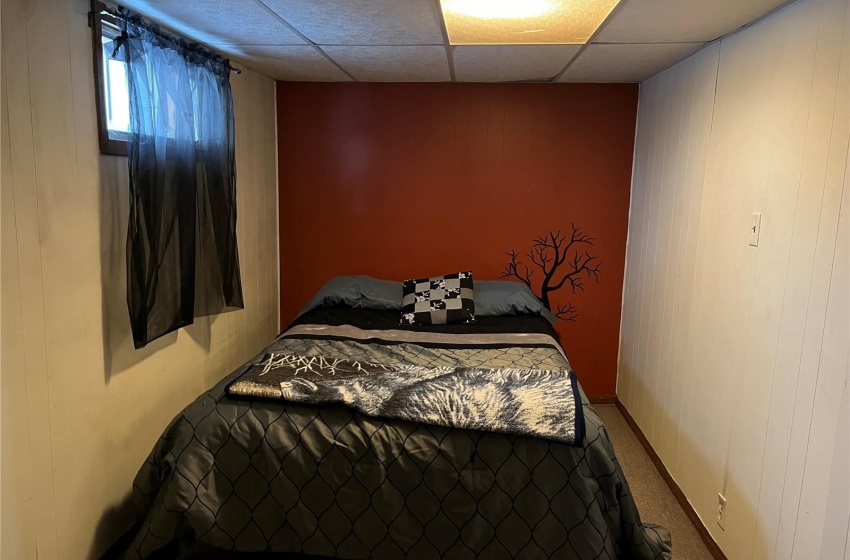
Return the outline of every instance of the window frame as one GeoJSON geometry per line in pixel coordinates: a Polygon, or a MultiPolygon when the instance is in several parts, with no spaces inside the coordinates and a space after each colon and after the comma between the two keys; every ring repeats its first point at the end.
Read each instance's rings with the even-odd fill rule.
{"type": "Polygon", "coordinates": [[[107,102],[105,89],[106,79],[104,67],[105,63],[102,40],[104,23],[118,27],[118,19],[107,12],[108,6],[97,0],[92,0],[91,19],[95,90],[96,88],[96,107],[99,145],[101,154],[119,156],[128,156],[128,139],[115,138],[109,134],[107,112],[107,102]]]}

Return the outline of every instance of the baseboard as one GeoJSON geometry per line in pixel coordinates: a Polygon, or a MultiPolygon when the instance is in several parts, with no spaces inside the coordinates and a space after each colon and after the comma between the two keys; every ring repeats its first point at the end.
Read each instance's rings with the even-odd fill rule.
{"type": "Polygon", "coordinates": [[[614,403],[640,442],[661,476],[692,523],[700,537],[713,557],[717,560],[728,560],[692,506],[655,451],[634,419],[620,400],[615,396],[614,403]]]}
{"type": "Polygon", "coordinates": [[[615,404],[616,396],[606,396],[602,397],[588,397],[588,401],[592,404],[615,404]]]}

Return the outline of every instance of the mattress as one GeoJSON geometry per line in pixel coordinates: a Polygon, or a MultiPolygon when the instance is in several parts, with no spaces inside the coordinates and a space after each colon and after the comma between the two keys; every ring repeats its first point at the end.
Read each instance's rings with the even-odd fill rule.
{"type": "Polygon", "coordinates": [[[146,558],[161,550],[201,543],[228,550],[294,552],[345,559],[534,558],[670,558],[670,537],[665,529],[642,522],[605,428],[579,387],[583,436],[575,445],[541,437],[470,429],[368,415],[341,404],[313,405],[276,400],[230,396],[227,389],[271,355],[283,351],[300,355],[418,367],[503,368],[569,370],[569,363],[549,322],[537,316],[480,317],[475,324],[399,328],[397,312],[332,307],[315,309],[305,314],[265,350],[185,408],[165,430],[134,481],[134,499],[140,522],[126,557],[146,558]]]}

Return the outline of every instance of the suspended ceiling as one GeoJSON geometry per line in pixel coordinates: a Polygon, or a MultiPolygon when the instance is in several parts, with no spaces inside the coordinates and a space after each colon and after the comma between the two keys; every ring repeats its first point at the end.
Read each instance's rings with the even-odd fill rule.
{"type": "MultiPolygon", "coordinates": [[[[622,0],[606,15],[586,44],[553,44],[548,40],[530,41],[526,35],[514,42],[523,44],[457,44],[482,42],[468,36],[470,22],[458,26],[450,13],[445,18],[438,0],[128,0],[121,3],[180,33],[217,49],[237,63],[279,80],[300,81],[447,81],[480,82],[544,81],[565,82],[639,82],[680,61],[712,41],[746,25],[784,4],[789,0],[622,0]]],[[[498,28],[486,25],[476,30],[485,42],[499,42],[498,28]]],[[[550,40],[577,40],[549,35],[550,40]]],[[[576,3],[599,0],[572,0],[576,3]]]]}

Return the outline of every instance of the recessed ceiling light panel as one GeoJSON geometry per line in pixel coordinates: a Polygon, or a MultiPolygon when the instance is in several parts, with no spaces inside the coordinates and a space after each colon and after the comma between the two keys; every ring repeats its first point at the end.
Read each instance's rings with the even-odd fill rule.
{"type": "Polygon", "coordinates": [[[584,44],[608,16],[619,0],[440,0],[450,42],[455,45],[508,44],[584,44]]]}

